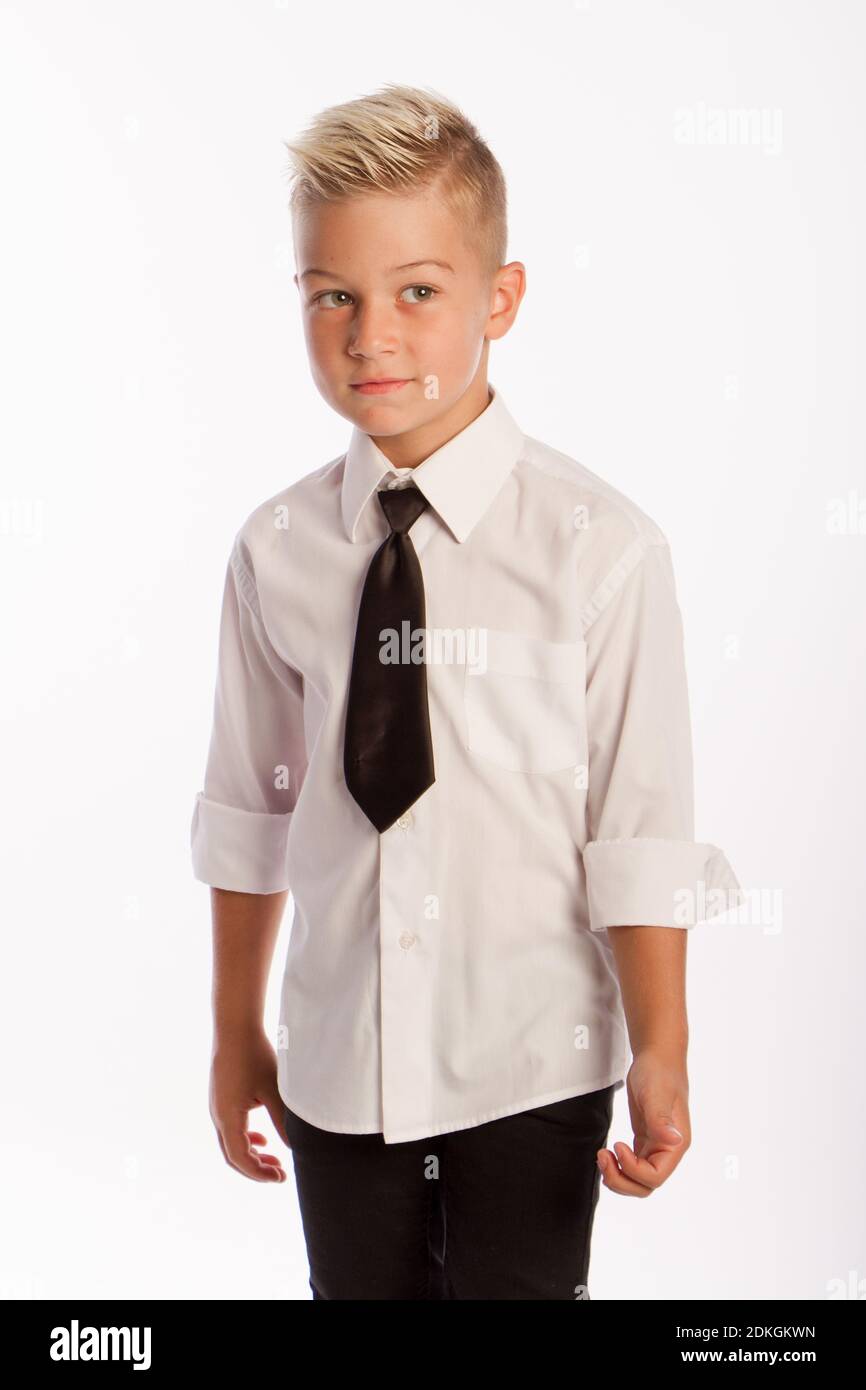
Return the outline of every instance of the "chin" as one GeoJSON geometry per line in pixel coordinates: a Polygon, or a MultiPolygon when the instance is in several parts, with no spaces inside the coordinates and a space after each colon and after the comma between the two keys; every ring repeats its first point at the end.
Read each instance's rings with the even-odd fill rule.
{"type": "Polygon", "coordinates": [[[398,401],[387,396],[382,397],[358,395],[350,386],[347,391],[351,399],[349,404],[354,414],[367,421],[374,418],[394,432],[405,430],[410,420],[415,420],[420,414],[418,402],[398,401]]]}

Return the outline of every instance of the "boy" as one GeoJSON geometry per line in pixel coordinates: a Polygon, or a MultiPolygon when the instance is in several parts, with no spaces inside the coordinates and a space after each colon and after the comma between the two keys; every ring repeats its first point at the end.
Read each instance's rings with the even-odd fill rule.
{"type": "Polygon", "coordinates": [[[691,735],[680,616],[667,540],[647,514],[583,466],[521,431],[488,376],[489,344],[510,330],[525,290],[524,265],[506,261],[506,193],[501,168],[470,122],[438,93],[394,86],[323,112],[291,150],[296,281],[313,378],[324,399],[353,426],[347,451],[255,508],[237,533],[226,571],[212,740],[192,825],[194,874],[212,887],[215,968],[211,1112],[227,1162],[256,1181],[283,1181],[286,1174],[246,1115],[263,1104],[292,1152],[314,1299],[586,1299],[591,1227],[601,1182],[622,1195],[647,1196],[673,1172],[689,1144],[684,930],[738,901],[738,884],[722,852],[693,839],[691,735]],[[261,1027],[267,973],[288,890],[296,906],[285,966],[277,1054],[261,1027]],[[605,1149],[614,1093],[626,1083],[626,1027],[633,1055],[627,1079],[634,1144],[605,1149]]]}

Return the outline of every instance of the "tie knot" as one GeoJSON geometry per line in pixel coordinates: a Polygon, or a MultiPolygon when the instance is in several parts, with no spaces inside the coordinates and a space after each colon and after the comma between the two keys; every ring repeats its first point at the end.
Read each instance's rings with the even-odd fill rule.
{"type": "Polygon", "coordinates": [[[392,532],[405,535],[428,505],[428,500],[414,484],[400,488],[378,490],[377,495],[381,506],[392,532]]]}

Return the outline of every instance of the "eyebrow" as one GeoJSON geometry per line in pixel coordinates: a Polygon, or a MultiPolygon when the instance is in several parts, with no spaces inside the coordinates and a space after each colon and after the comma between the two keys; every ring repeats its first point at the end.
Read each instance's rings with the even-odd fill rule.
{"type": "MultiPolygon", "coordinates": [[[[404,270],[425,266],[435,266],[454,274],[454,269],[449,263],[435,259],[422,259],[390,268],[386,273],[391,274],[404,270]]],[[[339,272],[323,270],[318,268],[308,268],[301,273],[299,279],[303,279],[309,276],[316,275],[327,278],[347,278],[340,275],[339,272]]]]}

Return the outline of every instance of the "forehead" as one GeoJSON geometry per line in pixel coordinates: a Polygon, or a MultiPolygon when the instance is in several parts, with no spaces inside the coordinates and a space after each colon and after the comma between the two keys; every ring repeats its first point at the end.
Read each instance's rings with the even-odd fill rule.
{"type": "Polygon", "coordinates": [[[298,274],[313,266],[333,272],[397,273],[396,268],[424,260],[438,260],[448,263],[456,274],[470,262],[471,252],[465,242],[460,224],[449,206],[431,190],[415,193],[369,194],[316,204],[293,212],[293,228],[298,274]]]}

